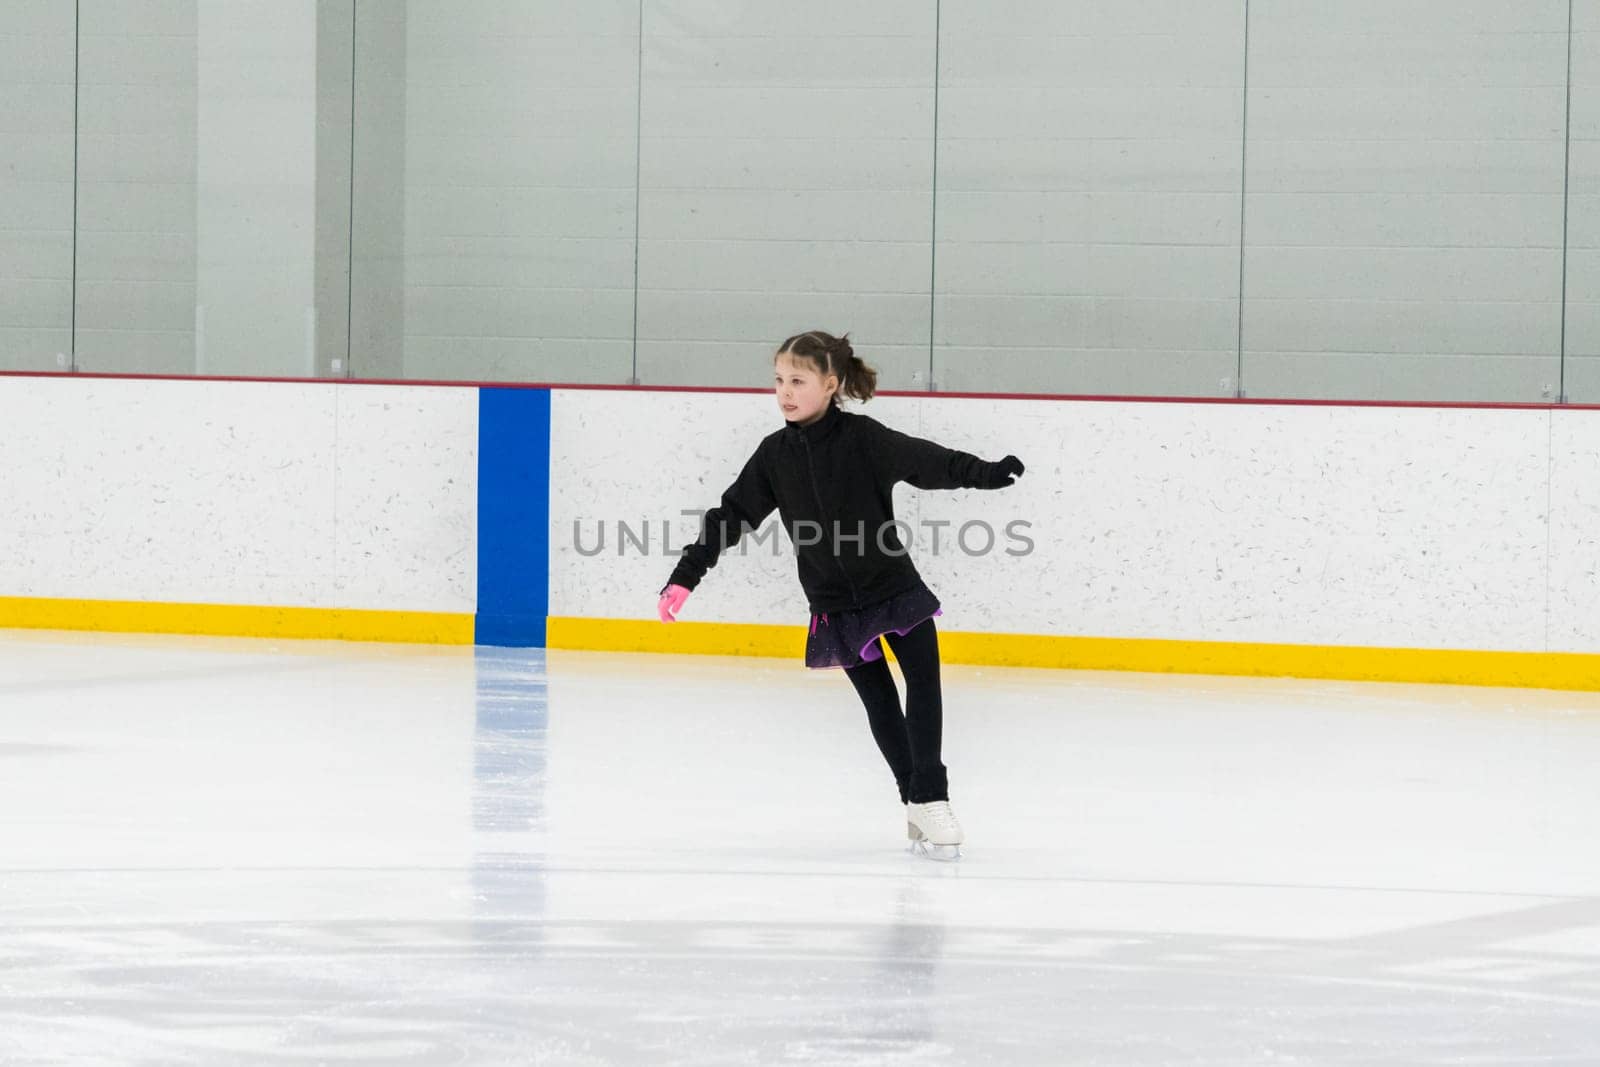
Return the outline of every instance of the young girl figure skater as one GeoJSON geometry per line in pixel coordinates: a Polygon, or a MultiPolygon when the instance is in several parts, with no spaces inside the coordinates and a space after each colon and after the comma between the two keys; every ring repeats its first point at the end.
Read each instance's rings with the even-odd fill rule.
{"type": "Polygon", "coordinates": [[[874,739],[897,782],[913,849],[940,856],[958,855],[964,834],[949,804],[947,769],[941,761],[942,705],[936,617],[941,604],[921,579],[903,542],[893,512],[892,487],[901,480],[921,489],[998,489],[1012,484],[1025,468],[1015,455],[993,462],[896,431],[867,416],[842,410],[841,397],[869,400],[875,393],[876,372],[855,355],[848,339],[813,330],[784,340],[775,357],[775,395],[786,425],[764,438],[716,507],[705,513],[700,540],[686,548],[660,595],[658,613],[662,622],[674,622],[687,598],[724,551],[776,509],[796,549],[799,580],[812,612],[804,659],[807,668],[842,668],[864,704],[874,739]],[[907,693],[904,712],[879,639],[887,640],[901,668],[907,693]]]}

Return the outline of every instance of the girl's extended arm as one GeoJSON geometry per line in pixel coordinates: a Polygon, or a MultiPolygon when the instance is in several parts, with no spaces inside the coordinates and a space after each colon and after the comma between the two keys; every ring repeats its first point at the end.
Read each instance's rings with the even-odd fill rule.
{"type": "Polygon", "coordinates": [[[872,420],[876,436],[872,448],[893,481],[904,481],[919,489],[954,489],[965,488],[996,489],[1011,485],[1025,469],[1019,459],[1010,455],[999,461],[989,462],[969,453],[947,448],[934,442],[897,431],[872,420]]]}
{"type": "Polygon", "coordinates": [[[733,484],[723,493],[720,504],[705,513],[700,540],[686,547],[667,584],[681,586],[688,590],[695,588],[723,551],[737,543],[743,535],[745,527],[755,530],[776,507],[776,502],[758,451],[748,461],[733,484]]]}

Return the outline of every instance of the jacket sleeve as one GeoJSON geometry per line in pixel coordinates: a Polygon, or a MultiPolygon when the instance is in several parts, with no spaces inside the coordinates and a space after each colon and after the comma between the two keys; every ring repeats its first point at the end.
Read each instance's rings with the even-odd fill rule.
{"type": "Polygon", "coordinates": [[[973,454],[947,448],[932,441],[907,435],[873,420],[875,439],[872,446],[879,457],[880,468],[886,472],[891,482],[903,481],[919,489],[944,489],[979,488],[983,486],[989,464],[973,454]]]}
{"type": "Polygon", "coordinates": [[[758,449],[747,462],[734,482],[722,495],[720,503],[705,513],[699,539],[685,548],[667,583],[681,585],[691,590],[695,589],[708,570],[715,565],[721,553],[738,542],[747,528],[755,530],[776,507],[776,500],[762,460],[762,450],[758,449]]]}

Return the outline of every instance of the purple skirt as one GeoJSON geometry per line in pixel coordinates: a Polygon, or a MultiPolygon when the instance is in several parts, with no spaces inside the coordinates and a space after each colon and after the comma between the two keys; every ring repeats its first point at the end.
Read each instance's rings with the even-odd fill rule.
{"type": "Polygon", "coordinates": [[[812,615],[805,653],[805,665],[810,668],[850,668],[882,658],[883,652],[878,639],[889,632],[904,636],[927,619],[943,614],[936,596],[922,584],[915,588],[864,608],[812,615]]]}

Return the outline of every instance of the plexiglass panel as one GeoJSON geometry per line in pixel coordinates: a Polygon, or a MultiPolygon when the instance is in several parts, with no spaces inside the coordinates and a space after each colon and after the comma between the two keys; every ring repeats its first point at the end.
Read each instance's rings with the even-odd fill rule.
{"type": "Polygon", "coordinates": [[[637,174],[639,7],[637,2],[560,3],[555,0],[398,0],[357,4],[356,113],[352,360],[361,377],[517,381],[626,382],[633,374],[635,212],[637,174]]]}
{"type": "Polygon", "coordinates": [[[15,0],[0,6],[0,371],[56,371],[70,368],[72,346],[75,15],[72,5],[56,0],[15,0]]]}
{"type": "Polygon", "coordinates": [[[850,334],[886,389],[1035,393],[1600,403],[1600,50],[1600,0],[1362,0],[1326,5],[1236,0],[967,0],[734,4],[693,0],[99,0],[17,0],[0,8],[0,370],[765,387],[773,346],[805,328],[850,334]]]}

